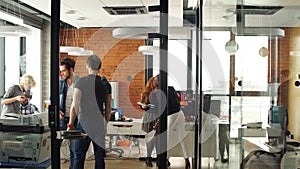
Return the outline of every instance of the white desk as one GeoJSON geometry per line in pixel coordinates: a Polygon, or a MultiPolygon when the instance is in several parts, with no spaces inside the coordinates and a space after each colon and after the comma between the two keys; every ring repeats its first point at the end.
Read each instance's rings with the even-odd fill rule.
{"type": "Polygon", "coordinates": [[[142,119],[131,119],[134,121],[130,122],[114,121],[109,121],[107,128],[107,135],[126,135],[136,137],[145,137],[145,136],[147,133],[142,130],[142,119]]]}
{"type": "MultiPolygon", "coordinates": [[[[129,136],[132,138],[130,139],[132,142],[133,138],[145,138],[145,136],[147,133],[142,130],[142,119],[132,119],[132,121],[109,121],[107,128],[107,136],[111,137],[110,138],[109,142],[109,146],[108,151],[114,151],[120,154],[118,155],[121,156],[124,152],[122,149],[118,148],[112,148],[112,142],[111,140],[113,136],[129,136]]],[[[129,150],[129,157],[130,157],[133,144],[131,142],[129,150]]],[[[138,139],[138,144],[139,154],[140,152],[140,144],[138,139]]]]}
{"type": "MultiPolygon", "coordinates": [[[[147,133],[142,130],[142,119],[133,119],[133,121],[132,122],[110,121],[108,124],[107,131],[107,135],[110,136],[119,135],[123,135],[135,137],[140,138],[145,138],[145,137],[147,133]]],[[[203,157],[212,157],[217,158],[218,150],[218,142],[217,140],[218,136],[218,132],[214,130],[211,134],[210,133],[208,138],[206,138],[203,144],[202,153],[203,157]]],[[[186,124],[186,133],[184,139],[180,141],[182,141],[186,142],[187,147],[188,151],[190,157],[193,157],[194,153],[194,131],[190,126],[194,124],[190,122],[186,124]]],[[[175,157],[183,157],[182,151],[181,148],[180,143],[178,143],[169,150],[170,156],[175,157]]],[[[172,137],[176,137],[177,136],[176,131],[172,131],[173,132],[169,135],[172,137]]],[[[209,126],[209,128],[214,128],[210,126],[209,126]]],[[[170,139],[174,139],[176,138],[172,138],[170,139]]],[[[216,124],[211,124],[214,125],[216,124]]]]}
{"type": "Polygon", "coordinates": [[[256,150],[263,150],[267,152],[274,153],[280,153],[283,147],[282,148],[278,147],[271,146],[267,144],[268,140],[266,137],[243,137],[244,143],[244,149],[248,151],[249,152],[256,150]]]}

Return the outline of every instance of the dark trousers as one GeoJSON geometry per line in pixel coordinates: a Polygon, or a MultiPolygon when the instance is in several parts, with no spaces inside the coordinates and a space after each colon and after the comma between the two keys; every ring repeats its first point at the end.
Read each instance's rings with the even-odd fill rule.
{"type": "MultiPolygon", "coordinates": [[[[95,169],[105,169],[105,163],[104,159],[105,155],[105,149],[94,142],[90,137],[86,136],[85,138],[81,139],[76,139],[75,142],[75,155],[73,164],[73,168],[76,169],[84,169],[84,164],[86,157],[86,152],[87,152],[91,142],[92,142],[94,151],[95,165],[95,169]]],[[[86,133],[85,132],[79,122],[77,125],[77,129],[81,131],[82,133],[86,133]]],[[[103,142],[105,142],[105,138],[103,136],[103,142]]]]}
{"type": "MultiPolygon", "coordinates": [[[[70,141],[69,147],[70,155],[70,165],[69,169],[73,169],[74,153],[74,140],[70,139],[69,141],[70,141]]],[[[67,126],[69,121],[69,117],[65,117],[64,119],[60,120],[60,130],[67,130],[67,126]]],[[[77,119],[76,117],[74,124],[74,129],[76,129],[77,119]]]]}
{"type": "Polygon", "coordinates": [[[227,135],[228,128],[228,124],[219,124],[219,147],[221,158],[222,159],[224,159],[225,146],[226,147],[226,151],[228,156],[229,156],[229,143],[230,143],[229,139],[227,135]]]}

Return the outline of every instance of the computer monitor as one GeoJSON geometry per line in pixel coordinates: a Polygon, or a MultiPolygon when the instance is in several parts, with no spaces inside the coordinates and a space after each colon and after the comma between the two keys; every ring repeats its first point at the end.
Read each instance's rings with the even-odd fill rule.
{"type": "Polygon", "coordinates": [[[213,100],[211,97],[211,95],[204,95],[204,98],[203,111],[210,114],[217,115],[215,116],[220,117],[221,109],[220,111],[221,107],[221,100],[213,100]]]}
{"type": "Polygon", "coordinates": [[[288,125],[288,116],[286,108],[283,106],[273,106],[272,109],[271,120],[271,124],[274,124],[279,123],[280,125],[281,130],[286,130],[286,126],[288,125]]]}

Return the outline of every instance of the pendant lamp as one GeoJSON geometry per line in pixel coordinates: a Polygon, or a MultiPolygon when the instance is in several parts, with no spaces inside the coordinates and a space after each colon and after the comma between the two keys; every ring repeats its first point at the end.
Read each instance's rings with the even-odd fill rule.
{"type": "Polygon", "coordinates": [[[31,29],[23,26],[0,26],[0,37],[11,36],[18,36],[22,37],[31,35],[31,29]]]}
{"type": "Polygon", "coordinates": [[[0,11],[0,19],[4,20],[5,22],[5,24],[0,26],[0,37],[11,36],[21,36],[19,37],[27,36],[31,35],[31,29],[27,27],[23,26],[19,26],[21,25],[25,25],[23,24],[23,20],[21,16],[21,9],[19,8],[20,17],[14,16],[16,15],[11,15],[5,12],[0,11]],[[10,22],[14,24],[16,25],[12,25],[6,24],[6,22],[10,22]]]}
{"type": "Polygon", "coordinates": [[[139,46],[138,49],[138,51],[143,53],[145,55],[153,55],[158,54],[159,50],[159,47],[157,46],[139,46]]]}
{"type": "Polygon", "coordinates": [[[72,52],[68,52],[68,55],[77,56],[87,56],[92,55],[95,53],[91,50],[81,50],[83,51],[79,51],[75,52],[77,51],[72,52]]]}

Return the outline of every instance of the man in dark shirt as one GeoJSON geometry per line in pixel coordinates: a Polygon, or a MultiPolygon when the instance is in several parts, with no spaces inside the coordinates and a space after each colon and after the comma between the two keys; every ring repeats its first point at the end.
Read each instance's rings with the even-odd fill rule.
{"type": "Polygon", "coordinates": [[[287,132],[288,118],[288,112],[289,94],[289,89],[290,79],[289,70],[283,70],[282,72],[281,70],[280,82],[281,82],[278,88],[278,99],[277,106],[279,106],[277,110],[278,112],[278,119],[281,126],[281,129],[286,131],[286,134],[289,134],[288,130],[287,132]]]}
{"type": "Polygon", "coordinates": [[[279,106],[283,106],[287,109],[288,109],[289,91],[289,85],[290,81],[289,70],[283,70],[282,72],[281,70],[280,83],[280,84],[278,88],[278,101],[277,105],[279,106]]]}
{"type": "Polygon", "coordinates": [[[98,72],[101,67],[101,60],[97,55],[92,55],[87,58],[86,63],[86,67],[88,71],[88,75],[81,78],[75,85],[74,94],[72,103],[70,111],[70,120],[68,124],[68,130],[73,129],[76,114],[78,118],[77,130],[78,128],[82,133],[86,133],[88,135],[83,139],[79,139],[75,140],[75,154],[73,167],[77,169],[84,169],[84,162],[86,157],[86,153],[89,147],[91,141],[92,141],[94,150],[95,162],[95,168],[100,169],[105,169],[105,164],[104,160],[105,154],[105,143],[106,127],[111,115],[111,87],[107,80],[98,76],[98,72]],[[105,105],[105,108],[102,106],[105,105]]]}

